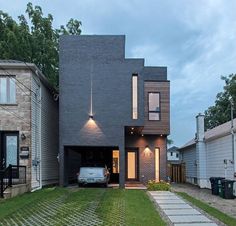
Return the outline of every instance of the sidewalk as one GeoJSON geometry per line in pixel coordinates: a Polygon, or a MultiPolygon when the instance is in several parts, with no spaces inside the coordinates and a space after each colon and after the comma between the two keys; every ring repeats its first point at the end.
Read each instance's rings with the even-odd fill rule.
{"type": "Polygon", "coordinates": [[[151,196],[154,201],[159,207],[167,217],[171,223],[175,226],[217,226],[217,224],[194,208],[188,204],[183,200],[173,193],[168,191],[149,191],[150,196],[151,196]]]}

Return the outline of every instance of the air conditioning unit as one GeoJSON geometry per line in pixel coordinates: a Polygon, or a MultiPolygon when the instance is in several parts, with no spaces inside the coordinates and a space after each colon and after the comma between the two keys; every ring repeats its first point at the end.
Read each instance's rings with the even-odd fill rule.
{"type": "Polygon", "coordinates": [[[236,180],[233,185],[233,194],[236,198],[236,180]]]}

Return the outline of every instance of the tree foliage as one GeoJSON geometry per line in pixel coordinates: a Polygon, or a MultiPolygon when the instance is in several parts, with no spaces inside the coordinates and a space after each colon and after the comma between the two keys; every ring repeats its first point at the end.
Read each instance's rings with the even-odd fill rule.
{"type": "Polygon", "coordinates": [[[58,49],[59,36],[63,34],[74,35],[80,35],[81,31],[81,22],[75,19],[70,19],[66,26],[61,25],[59,29],[53,28],[53,17],[50,13],[46,16],[43,15],[42,7],[38,6],[33,7],[32,3],[27,3],[26,16],[22,15],[18,16],[18,21],[16,21],[10,16],[2,11],[0,11],[0,59],[8,59],[19,60],[21,61],[35,63],[37,66],[43,73],[54,87],[58,87],[59,62],[58,49]]]}
{"type": "Polygon", "coordinates": [[[221,78],[225,83],[224,87],[222,92],[218,93],[216,97],[215,105],[208,108],[205,112],[205,123],[206,129],[211,129],[217,126],[230,120],[231,118],[231,102],[232,102],[234,109],[234,116],[235,118],[236,104],[235,106],[236,100],[236,74],[232,74],[227,77],[223,76],[221,78]]]}

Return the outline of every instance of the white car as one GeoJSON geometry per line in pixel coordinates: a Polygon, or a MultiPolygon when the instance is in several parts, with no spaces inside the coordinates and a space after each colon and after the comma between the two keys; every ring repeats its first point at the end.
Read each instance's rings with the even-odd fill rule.
{"type": "Polygon", "coordinates": [[[110,178],[110,174],[107,168],[105,167],[80,167],[80,171],[81,172],[77,173],[78,185],[79,186],[87,184],[103,184],[106,188],[108,185],[108,183],[110,178]]]}

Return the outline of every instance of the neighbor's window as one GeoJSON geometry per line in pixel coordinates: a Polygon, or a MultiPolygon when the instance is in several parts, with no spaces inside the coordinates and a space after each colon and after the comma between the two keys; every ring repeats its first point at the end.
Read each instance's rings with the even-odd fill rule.
{"type": "Polygon", "coordinates": [[[134,119],[138,119],[138,76],[137,74],[133,74],[132,77],[132,118],[134,119]]]}
{"type": "Polygon", "coordinates": [[[13,75],[12,77],[8,77],[4,76],[5,77],[0,77],[0,104],[14,104],[16,101],[16,92],[15,81],[13,75]]]}
{"type": "Polygon", "coordinates": [[[149,108],[148,111],[149,120],[160,120],[160,93],[155,93],[151,92],[153,93],[148,93],[149,108]]]}

